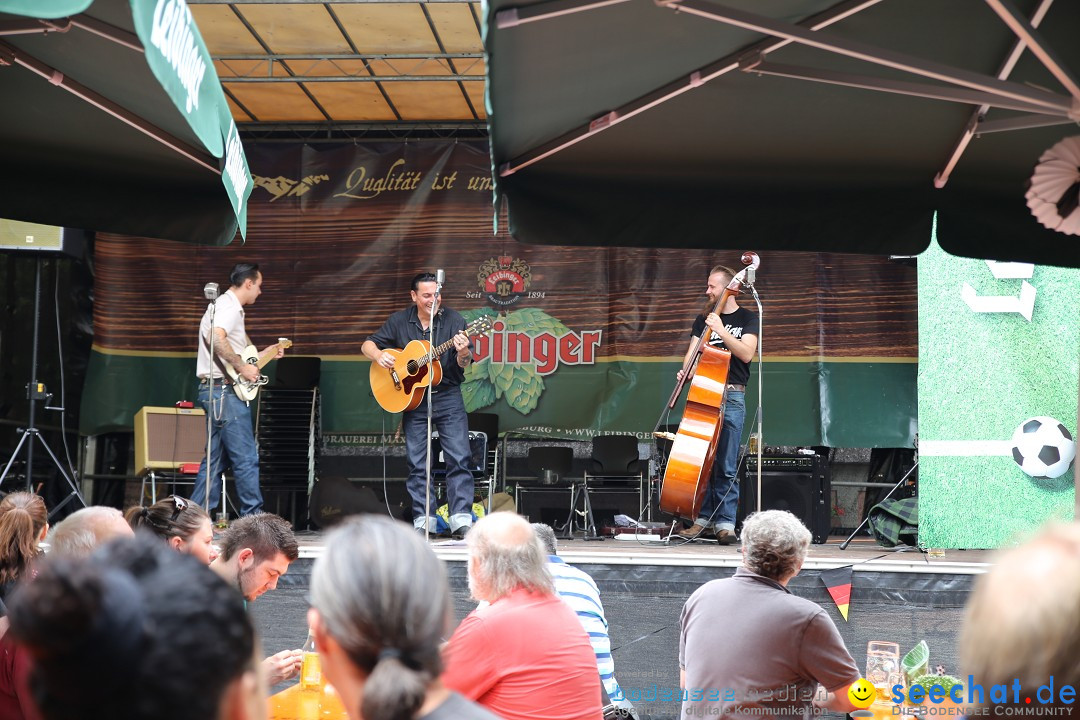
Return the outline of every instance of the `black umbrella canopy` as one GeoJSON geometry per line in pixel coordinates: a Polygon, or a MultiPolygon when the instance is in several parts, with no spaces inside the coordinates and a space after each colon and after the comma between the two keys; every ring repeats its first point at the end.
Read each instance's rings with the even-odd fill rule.
{"type": "MultiPolygon", "coordinates": [[[[0,0],[0,10],[7,6],[25,14],[0,13],[0,134],[4,172],[0,174],[0,217],[139,236],[221,245],[232,241],[245,215],[242,201],[239,210],[231,202],[223,180],[225,135],[236,129],[222,111],[225,101],[211,64],[202,88],[221,97],[219,103],[205,101],[198,111],[205,122],[222,124],[217,142],[200,140],[189,119],[171,98],[151,68],[135,28],[130,0],[96,0],[84,11],[56,21],[62,32],[23,32],[42,22],[30,16],[38,6],[46,16],[49,2],[21,4],[19,0],[0,0]],[[63,73],[64,83],[74,86],[82,98],[40,76],[52,70],[63,73]]],[[[143,3],[148,17],[169,18],[169,1],[143,3]]]]}
{"type": "Polygon", "coordinates": [[[1026,185],[1041,154],[1063,138],[1077,133],[1080,62],[1080,3],[1042,0],[867,0],[836,3],[823,0],[625,0],[612,2],[491,0],[486,18],[491,139],[497,192],[506,203],[512,233],[521,241],[550,244],[710,247],[914,254],[926,248],[937,211],[939,243],[953,254],[1080,267],[1080,239],[1043,228],[1024,202],[1026,185]]]}

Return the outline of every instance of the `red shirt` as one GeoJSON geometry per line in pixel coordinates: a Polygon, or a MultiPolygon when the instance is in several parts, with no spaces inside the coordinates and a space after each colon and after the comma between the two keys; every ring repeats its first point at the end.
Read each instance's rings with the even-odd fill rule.
{"type": "Polygon", "coordinates": [[[6,619],[0,623],[0,676],[0,718],[7,720],[38,720],[39,716],[28,689],[28,678],[30,666],[30,659],[27,651],[11,642],[6,633],[6,619]]]}
{"type": "Polygon", "coordinates": [[[462,620],[444,651],[446,669],[442,677],[445,685],[508,720],[599,720],[602,715],[600,683],[594,652],[587,636],[573,611],[556,595],[538,595],[520,588],[489,605],[477,608],[462,620]]]}

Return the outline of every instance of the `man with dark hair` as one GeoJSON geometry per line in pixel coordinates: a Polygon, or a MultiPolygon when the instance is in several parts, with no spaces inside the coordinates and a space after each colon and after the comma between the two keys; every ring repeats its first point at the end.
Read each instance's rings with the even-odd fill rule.
{"type": "MultiPolygon", "coordinates": [[[[241,594],[246,602],[253,601],[266,592],[275,589],[279,580],[288,570],[289,566],[298,556],[298,545],[290,524],[279,516],[268,513],[258,513],[235,520],[220,536],[220,554],[209,567],[241,594]]],[[[300,649],[282,651],[263,660],[263,671],[269,687],[290,679],[299,673],[302,656],[300,649]]]]}
{"type": "Polygon", "coordinates": [[[266,717],[265,690],[256,668],[258,644],[255,632],[238,596],[194,558],[177,553],[151,537],[115,540],[88,558],[56,557],[42,564],[36,577],[12,599],[9,633],[31,656],[30,684],[39,715],[45,720],[78,720],[87,718],[179,720],[204,720],[214,718],[253,720],[266,717]]]}
{"type": "MultiPolygon", "coordinates": [[[[471,509],[474,498],[474,479],[467,465],[471,454],[468,431],[468,420],[460,387],[464,379],[464,370],[473,359],[470,341],[466,335],[464,318],[454,310],[440,306],[434,320],[436,327],[434,338],[431,332],[433,306],[437,299],[436,275],[421,272],[412,279],[411,306],[394,314],[363,343],[361,350],[371,361],[389,369],[394,367],[395,357],[384,350],[404,348],[410,341],[423,340],[437,346],[451,339],[453,346],[439,357],[442,370],[442,382],[428,390],[432,406],[432,424],[438,431],[446,466],[449,523],[452,534],[458,538],[464,537],[472,523],[471,509]]],[[[402,422],[404,432],[409,473],[406,485],[412,500],[413,525],[418,530],[435,531],[437,505],[434,494],[430,494],[430,504],[425,508],[427,455],[430,441],[427,428],[427,398],[416,409],[404,412],[402,422]]]]}
{"type": "MultiPolygon", "coordinates": [[[[230,273],[231,287],[207,308],[200,325],[197,359],[198,395],[200,405],[213,420],[213,430],[210,444],[210,458],[212,469],[209,492],[209,510],[216,508],[220,500],[220,484],[214,480],[225,469],[223,449],[233,472],[241,517],[261,510],[263,501],[259,485],[259,466],[258,451],[253,431],[249,404],[237,397],[225,367],[230,366],[245,380],[256,381],[260,374],[257,366],[244,361],[241,354],[249,343],[246,332],[244,307],[254,303],[261,293],[263,278],[257,264],[237,263],[230,273]],[[210,338],[212,314],[214,337],[210,338]]],[[[195,504],[206,504],[207,482],[206,457],[203,456],[191,498],[195,504]]],[[[278,346],[276,357],[283,356],[283,349],[278,346]]],[[[262,354],[270,352],[274,346],[268,346],[262,354]]]]}
{"type": "MultiPolygon", "coordinates": [[[[704,538],[717,540],[721,544],[732,544],[735,539],[735,522],[739,496],[737,472],[739,450],[745,417],[745,391],[750,373],[750,365],[757,353],[757,337],[760,331],[758,315],[739,306],[734,295],[729,296],[717,315],[714,310],[725,289],[731,282],[735,273],[729,268],[717,265],[711,270],[707,282],[705,306],[693,324],[690,345],[685,354],[684,365],[690,360],[694,345],[705,334],[705,345],[731,352],[725,392],[723,423],[717,444],[712,472],[698,516],[691,527],[676,534],[688,539],[704,538]]],[[[680,368],[678,377],[684,376],[680,368]]]]}
{"type": "Polygon", "coordinates": [[[812,535],[799,519],[787,511],[770,510],[751,514],[742,525],[743,563],[730,578],[710,581],[696,590],[686,602],[681,615],[679,657],[684,717],[718,717],[747,720],[766,718],[810,718],[821,709],[842,713],[854,711],[847,689],[861,676],[834,623],[817,603],[792,595],[786,585],[801,571],[812,535]],[[733,622],[732,608],[739,608],[737,618],[733,622]],[[818,685],[824,687],[824,697],[820,696],[818,685]]]}
{"type": "Polygon", "coordinates": [[[286,573],[291,562],[298,558],[298,545],[291,527],[287,521],[276,515],[268,513],[257,513],[233,521],[219,538],[220,554],[210,565],[220,576],[232,585],[250,602],[269,590],[276,588],[278,579],[286,573]]]}

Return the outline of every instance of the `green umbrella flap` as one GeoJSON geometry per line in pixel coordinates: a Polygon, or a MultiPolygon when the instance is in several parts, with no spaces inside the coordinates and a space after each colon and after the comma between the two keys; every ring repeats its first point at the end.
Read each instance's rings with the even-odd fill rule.
{"type": "Polygon", "coordinates": [[[228,114],[227,104],[209,53],[202,39],[191,12],[184,0],[131,0],[131,9],[136,33],[144,46],[147,63],[165,91],[209,153],[219,158],[224,155],[224,140],[229,129],[223,125],[222,118],[228,114]]]}
{"type": "Polygon", "coordinates": [[[55,19],[70,16],[83,12],[92,4],[93,0],[0,0],[0,13],[6,13],[42,19],[55,19]]]}
{"type": "Polygon", "coordinates": [[[242,237],[246,237],[246,203],[253,189],[254,185],[237,128],[231,117],[224,119],[227,123],[227,136],[225,140],[225,167],[222,173],[222,181],[237,218],[240,232],[242,237]]]}

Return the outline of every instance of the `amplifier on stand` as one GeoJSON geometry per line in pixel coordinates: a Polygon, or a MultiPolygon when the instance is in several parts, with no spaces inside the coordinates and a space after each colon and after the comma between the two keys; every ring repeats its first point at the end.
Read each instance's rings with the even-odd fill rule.
{"type": "MultiPolygon", "coordinates": [[[[827,459],[823,455],[779,455],[763,456],[761,464],[761,490],[762,510],[787,510],[800,519],[812,533],[812,543],[821,544],[827,542],[831,527],[831,489],[827,459]]],[[[753,455],[746,458],[739,476],[740,492],[737,525],[740,529],[744,518],[757,509],[757,456],[753,455]]]]}
{"type": "Polygon", "coordinates": [[[142,408],[136,413],[134,426],[135,438],[136,472],[142,474],[152,470],[177,470],[187,463],[199,464],[206,451],[206,418],[203,409],[147,406],[142,408]]]}

